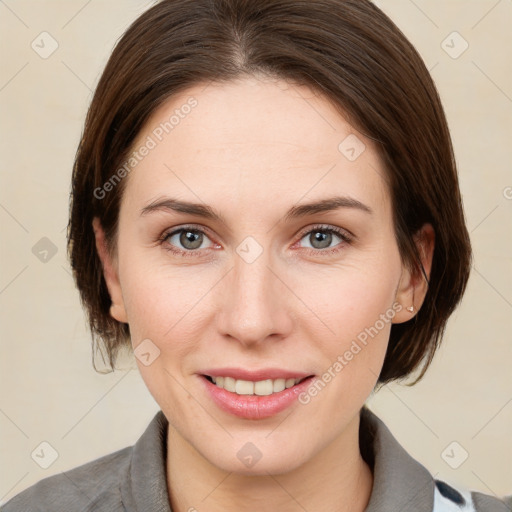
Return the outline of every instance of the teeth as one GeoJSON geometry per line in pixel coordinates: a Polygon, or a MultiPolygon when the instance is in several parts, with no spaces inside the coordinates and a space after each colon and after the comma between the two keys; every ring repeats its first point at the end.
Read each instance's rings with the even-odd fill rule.
{"type": "Polygon", "coordinates": [[[256,395],[263,396],[269,395],[273,393],[273,381],[270,379],[262,381],[260,381],[254,383],[254,392],[256,395]]]}
{"type": "Polygon", "coordinates": [[[254,382],[253,381],[239,380],[229,377],[224,377],[220,376],[211,378],[216,386],[239,395],[252,395],[265,396],[282,391],[296,385],[304,379],[286,379],[282,378],[276,379],[270,379],[254,382]]]}
{"type": "Polygon", "coordinates": [[[236,383],[235,379],[234,379],[230,377],[225,377],[223,386],[226,390],[231,392],[235,392],[236,388],[235,387],[235,383],[236,383]]]}
{"type": "Polygon", "coordinates": [[[286,379],[285,383],[285,387],[288,388],[292,387],[295,383],[295,379],[286,379]]]}
{"type": "Polygon", "coordinates": [[[285,382],[286,384],[286,380],[284,379],[277,379],[273,381],[273,392],[278,392],[284,390],[286,387],[285,382]]]}
{"type": "Polygon", "coordinates": [[[235,384],[235,392],[240,395],[250,395],[254,394],[254,382],[242,380],[237,380],[235,384]]]}

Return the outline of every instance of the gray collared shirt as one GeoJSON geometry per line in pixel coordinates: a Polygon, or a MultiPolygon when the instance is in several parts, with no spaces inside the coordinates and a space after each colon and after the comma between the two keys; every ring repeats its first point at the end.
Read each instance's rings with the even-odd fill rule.
{"type": "MultiPolygon", "coordinates": [[[[168,422],[163,412],[159,411],[134,446],[128,447],[67,471],[45,478],[22,492],[1,507],[0,512],[122,512],[171,512],[166,477],[167,430],[168,422]]],[[[362,455],[373,470],[374,478],[372,492],[366,512],[443,512],[462,511],[511,512],[512,501],[499,499],[476,492],[467,492],[436,481],[428,471],[405,451],[382,421],[365,406],[361,411],[360,446],[362,455]]]]}

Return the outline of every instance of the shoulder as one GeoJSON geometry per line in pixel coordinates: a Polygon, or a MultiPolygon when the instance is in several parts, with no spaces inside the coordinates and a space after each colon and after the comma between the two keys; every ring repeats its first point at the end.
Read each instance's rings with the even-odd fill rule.
{"type": "Polygon", "coordinates": [[[414,507],[414,512],[512,512],[512,497],[497,497],[467,489],[438,479],[403,448],[381,419],[376,416],[370,409],[364,406],[361,412],[360,435],[360,448],[362,456],[373,470],[374,480],[370,501],[365,512],[379,512],[385,510],[411,510],[411,503],[414,507]]]}
{"type": "Polygon", "coordinates": [[[77,467],[43,479],[15,496],[0,508],[0,512],[60,512],[119,511],[123,510],[120,487],[125,478],[129,475],[129,468],[133,447],[127,447],[89,462],[77,467]]]}
{"type": "Polygon", "coordinates": [[[478,492],[473,491],[471,494],[476,512],[512,512],[512,495],[507,496],[499,498],[478,492]]]}

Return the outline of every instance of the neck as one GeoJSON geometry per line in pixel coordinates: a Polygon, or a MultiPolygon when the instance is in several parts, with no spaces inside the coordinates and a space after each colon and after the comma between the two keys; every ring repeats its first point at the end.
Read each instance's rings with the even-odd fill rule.
{"type": "Polygon", "coordinates": [[[173,512],[185,512],[201,510],[212,512],[243,510],[248,512],[265,511],[295,512],[307,510],[322,510],[328,512],[364,512],[369,501],[373,482],[372,471],[363,459],[359,449],[359,413],[341,435],[304,464],[286,473],[275,475],[250,476],[224,471],[213,465],[200,454],[169,424],[167,463],[167,482],[170,495],[170,501],[173,512]]]}

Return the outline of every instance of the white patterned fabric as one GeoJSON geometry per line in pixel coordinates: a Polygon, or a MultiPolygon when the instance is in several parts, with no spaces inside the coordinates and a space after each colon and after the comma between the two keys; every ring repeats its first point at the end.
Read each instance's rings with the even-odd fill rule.
{"type": "Polygon", "coordinates": [[[453,486],[449,485],[442,481],[436,480],[436,484],[434,494],[434,503],[433,512],[476,512],[470,492],[459,488],[455,489],[453,486]]]}

